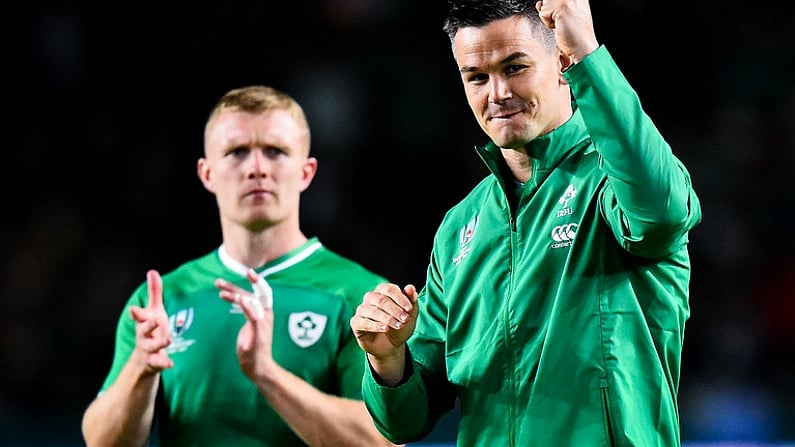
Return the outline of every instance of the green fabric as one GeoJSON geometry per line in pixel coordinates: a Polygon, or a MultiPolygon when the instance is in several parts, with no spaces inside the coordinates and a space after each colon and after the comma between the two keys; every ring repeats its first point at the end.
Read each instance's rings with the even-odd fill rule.
{"type": "Polygon", "coordinates": [[[640,107],[639,100],[603,46],[566,72],[576,104],[575,115],[560,128],[533,141],[528,149],[533,160],[533,174],[514,201],[506,193],[514,190],[513,179],[504,180],[500,150],[491,143],[477,150],[492,173],[446,214],[436,234],[426,283],[419,297],[420,315],[416,332],[409,341],[412,374],[400,386],[392,388],[378,384],[369,369],[363,380],[364,398],[380,431],[396,442],[411,442],[423,438],[459,398],[461,414],[458,437],[459,446],[586,447],[620,446],[669,447],[680,446],[677,397],[684,328],[689,315],[690,264],[687,249],[688,231],[701,221],[701,211],[688,174],[640,107]]]}
{"type": "MultiPolygon", "coordinates": [[[[299,446],[304,445],[280,417],[272,410],[253,384],[241,371],[236,355],[236,339],[245,319],[238,306],[229,304],[220,298],[214,284],[215,278],[223,278],[250,290],[243,266],[219,257],[219,250],[189,262],[163,276],[165,308],[169,316],[173,342],[169,349],[174,366],[160,375],[164,406],[158,406],[161,446],[299,446]]],[[[364,294],[385,279],[328,250],[315,238],[304,245],[259,269],[273,289],[275,314],[273,356],[280,365],[322,391],[351,398],[361,399],[361,380],[365,363],[363,353],[353,337],[349,321],[364,294]]],[[[112,384],[128,359],[135,342],[135,325],[125,306],[118,325],[113,366],[103,386],[103,390],[112,384]]],[[[130,298],[128,305],[145,306],[148,300],[146,284],[142,284],[130,298]]]]}

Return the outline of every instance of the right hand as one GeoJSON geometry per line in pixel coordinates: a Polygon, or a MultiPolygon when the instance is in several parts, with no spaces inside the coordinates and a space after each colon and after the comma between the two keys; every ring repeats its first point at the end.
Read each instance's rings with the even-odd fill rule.
{"type": "Polygon", "coordinates": [[[168,317],[163,304],[163,291],[162,280],[158,272],[150,269],[147,273],[148,297],[148,303],[146,307],[130,306],[131,317],[136,321],[136,340],[135,355],[139,358],[147,372],[154,374],[173,366],[173,362],[168,355],[166,348],[171,344],[171,338],[169,334],[169,326],[168,317]]]}
{"type": "Polygon", "coordinates": [[[366,293],[362,303],[357,307],[356,312],[350,321],[350,325],[361,348],[376,359],[385,359],[402,355],[405,349],[404,345],[414,331],[418,314],[418,294],[416,288],[412,285],[405,286],[402,290],[396,284],[381,284],[373,291],[366,293]]]}

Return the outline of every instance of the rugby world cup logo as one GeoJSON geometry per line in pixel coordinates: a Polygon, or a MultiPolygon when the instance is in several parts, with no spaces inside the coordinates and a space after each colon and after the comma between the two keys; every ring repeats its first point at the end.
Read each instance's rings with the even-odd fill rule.
{"type": "Polygon", "coordinates": [[[462,248],[469,243],[473,238],[478,224],[479,216],[475,216],[467,225],[460,230],[459,239],[459,243],[462,248]]]}
{"type": "Polygon", "coordinates": [[[183,333],[189,329],[193,321],[194,312],[193,308],[189,308],[178,311],[175,315],[172,315],[169,319],[170,333],[176,337],[180,337],[183,333]]]}
{"type": "Polygon", "coordinates": [[[169,332],[172,338],[172,343],[168,346],[167,351],[169,354],[173,354],[185,351],[197,340],[193,339],[185,339],[183,336],[191,326],[194,320],[194,309],[192,308],[183,309],[178,311],[169,317],[169,332]]]}
{"type": "Polygon", "coordinates": [[[477,215],[472,219],[459,231],[459,246],[460,248],[459,253],[453,260],[454,265],[458,265],[471,251],[471,246],[468,245],[473,239],[478,225],[479,215],[477,215]]]}

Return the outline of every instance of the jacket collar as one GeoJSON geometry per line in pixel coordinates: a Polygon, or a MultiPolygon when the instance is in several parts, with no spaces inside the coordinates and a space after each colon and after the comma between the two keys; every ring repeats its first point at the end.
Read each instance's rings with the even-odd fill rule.
{"type": "MultiPolygon", "coordinates": [[[[525,146],[529,155],[533,160],[533,172],[532,177],[537,179],[539,175],[544,175],[555,167],[573,151],[580,147],[581,143],[589,137],[586,127],[579,109],[575,109],[573,115],[562,125],[556,129],[531,141],[525,146]]],[[[504,162],[500,148],[492,140],[483,146],[476,147],[476,151],[492,173],[501,179],[501,165],[504,166],[504,162]]]]}

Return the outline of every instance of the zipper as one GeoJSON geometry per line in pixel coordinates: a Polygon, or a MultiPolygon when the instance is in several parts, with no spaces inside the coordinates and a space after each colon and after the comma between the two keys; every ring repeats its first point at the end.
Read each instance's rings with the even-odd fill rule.
{"type": "Polygon", "coordinates": [[[610,408],[608,394],[606,385],[602,385],[600,389],[602,401],[603,411],[603,421],[605,436],[607,442],[607,446],[613,447],[616,446],[615,439],[613,432],[612,422],[610,414],[610,408]]]}

